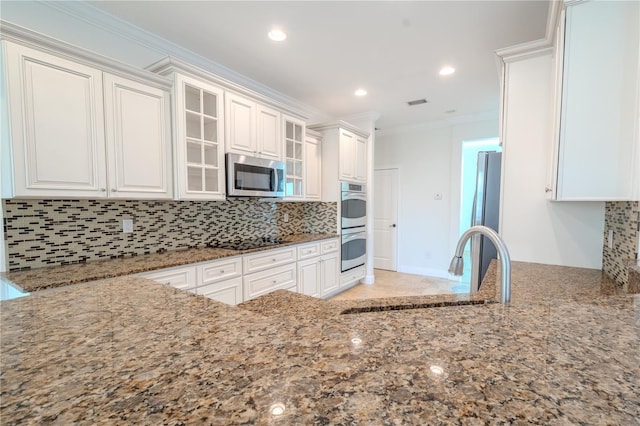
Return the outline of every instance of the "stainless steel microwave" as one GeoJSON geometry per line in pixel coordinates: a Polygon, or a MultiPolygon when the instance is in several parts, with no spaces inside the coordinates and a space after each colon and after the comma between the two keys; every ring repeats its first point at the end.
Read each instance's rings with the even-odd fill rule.
{"type": "Polygon", "coordinates": [[[265,159],[232,153],[226,153],[226,185],[228,197],[284,197],[285,166],[281,161],[265,159]]]}

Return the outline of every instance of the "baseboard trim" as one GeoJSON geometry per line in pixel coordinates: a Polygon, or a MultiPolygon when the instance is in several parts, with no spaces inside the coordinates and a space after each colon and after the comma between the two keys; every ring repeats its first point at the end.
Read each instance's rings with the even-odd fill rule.
{"type": "Polygon", "coordinates": [[[429,276],[439,278],[447,279],[453,281],[459,280],[450,275],[447,270],[435,269],[429,268],[425,268],[410,266],[398,266],[398,272],[412,274],[429,276]]]}

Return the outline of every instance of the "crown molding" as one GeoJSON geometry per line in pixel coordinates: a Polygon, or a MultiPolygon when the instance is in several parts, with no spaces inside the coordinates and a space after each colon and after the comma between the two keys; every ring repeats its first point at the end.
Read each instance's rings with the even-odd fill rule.
{"type": "Polygon", "coordinates": [[[540,39],[511,46],[494,51],[501,62],[506,63],[518,61],[544,55],[552,52],[555,36],[555,30],[560,18],[560,12],[565,5],[581,2],[585,0],[571,0],[567,1],[559,0],[551,0],[549,6],[545,31],[545,36],[540,39]]]}
{"type": "Polygon", "coordinates": [[[342,116],[342,120],[347,122],[360,121],[370,121],[375,123],[381,116],[381,114],[377,112],[373,111],[359,113],[343,117],[342,116]]]}
{"type": "Polygon", "coordinates": [[[9,22],[0,19],[0,39],[9,41],[59,56],[63,56],[67,59],[100,69],[100,70],[143,82],[164,89],[171,89],[172,81],[165,77],[121,62],[95,53],[86,49],[61,41],[9,22]]]}
{"type": "Polygon", "coordinates": [[[368,138],[371,134],[345,121],[341,120],[338,120],[333,122],[318,124],[307,126],[307,128],[318,132],[322,132],[327,130],[338,129],[344,129],[350,131],[355,134],[364,138],[368,138]]]}
{"type": "Polygon", "coordinates": [[[146,48],[156,52],[161,56],[166,56],[183,61],[190,64],[233,84],[260,96],[262,98],[277,102],[280,107],[285,106],[287,111],[296,111],[295,115],[301,116],[327,116],[324,112],[235,71],[221,64],[204,57],[177,44],[110,14],[86,2],[75,1],[67,2],[45,1],[43,4],[69,16],[81,20],[94,27],[112,34],[117,37],[146,48]]]}

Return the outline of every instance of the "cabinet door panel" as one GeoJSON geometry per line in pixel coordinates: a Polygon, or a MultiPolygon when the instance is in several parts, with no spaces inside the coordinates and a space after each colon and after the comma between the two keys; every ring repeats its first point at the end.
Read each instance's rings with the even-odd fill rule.
{"type": "Polygon", "coordinates": [[[308,137],[306,140],[305,153],[305,198],[311,200],[320,200],[321,196],[321,183],[322,179],[321,162],[321,142],[318,138],[312,137],[308,137]]]}
{"type": "Polygon", "coordinates": [[[105,112],[107,135],[110,197],[117,198],[129,197],[142,198],[171,198],[171,158],[169,136],[168,93],[127,79],[111,75],[105,75],[105,86],[107,94],[105,98],[105,112]]]}
{"type": "Polygon", "coordinates": [[[564,54],[559,152],[558,157],[557,200],[591,200],[598,201],[631,199],[632,192],[634,151],[638,149],[638,137],[635,133],[638,119],[637,99],[638,85],[639,19],[640,7],[637,2],[578,2],[567,8],[564,54]]]}
{"type": "Polygon", "coordinates": [[[340,135],[340,154],[339,152],[340,166],[339,174],[341,180],[353,180],[355,177],[355,161],[356,139],[354,134],[347,131],[341,130],[340,135]]]}
{"type": "Polygon", "coordinates": [[[340,287],[340,283],[338,274],[339,270],[339,262],[338,253],[323,255],[320,259],[321,269],[321,293],[323,296],[336,290],[340,287]]]}
{"type": "Polygon", "coordinates": [[[256,103],[236,95],[225,93],[226,130],[226,140],[230,151],[237,151],[241,153],[254,153],[257,151],[256,134],[256,103]]]}
{"type": "Polygon", "coordinates": [[[298,289],[300,293],[315,297],[319,297],[321,292],[320,285],[321,275],[319,258],[314,258],[304,261],[298,262],[298,272],[297,276],[298,282],[298,289]]]}
{"type": "Polygon", "coordinates": [[[224,111],[223,101],[224,93],[222,89],[197,79],[177,74],[174,88],[176,107],[176,162],[177,184],[180,199],[224,199],[225,190],[224,183],[224,111]]]}
{"type": "Polygon", "coordinates": [[[16,196],[104,196],[103,190],[106,186],[104,128],[102,98],[102,73],[98,70],[52,55],[7,42],[5,46],[7,62],[6,67],[12,139],[16,196]]]}
{"type": "Polygon", "coordinates": [[[258,125],[257,144],[257,149],[261,156],[266,157],[273,158],[278,160],[282,159],[281,147],[280,114],[278,111],[259,105],[257,109],[257,121],[258,125]]]}

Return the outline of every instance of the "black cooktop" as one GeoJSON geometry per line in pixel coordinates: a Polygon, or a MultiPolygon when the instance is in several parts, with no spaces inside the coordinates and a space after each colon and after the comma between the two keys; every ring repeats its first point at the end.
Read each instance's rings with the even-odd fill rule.
{"type": "Polygon", "coordinates": [[[207,244],[208,247],[215,248],[219,248],[235,250],[247,250],[257,248],[267,247],[281,244],[287,241],[280,238],[270,237],[260,237],[262,238],[248,239],[239,239],[228,241],[212,241],[207,244]]]}

